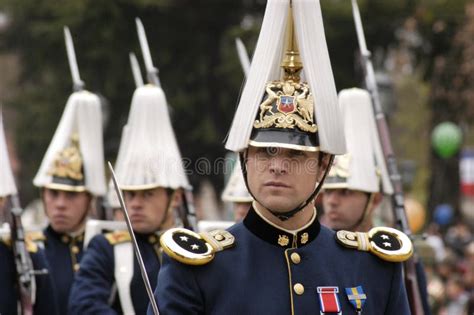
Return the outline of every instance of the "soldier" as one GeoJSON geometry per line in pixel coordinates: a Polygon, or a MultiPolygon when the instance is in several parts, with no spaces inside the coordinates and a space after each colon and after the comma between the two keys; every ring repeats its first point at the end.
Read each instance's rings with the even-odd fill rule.
{"type": "Polygon", "coordinates": [[[355,314],[409,314],[407,298],[401,275],[401,264],[394,263],[410,256],[412,248],[409,238],[397,230],[386,228],[365,234],[343,233],[338,234],[320,225],[312,203],[330,167],[333,154],[341,154],[344,150],[344,141],[336,93],[325,40],[319,3],[313,0],[269,0],[251,68],[226,144],[227,148],[240,153],[244,177],[249,191],[255,200],[245,219],[228,230],[197,234],[183,229],[170,229],[161,238],[162,247],[168,256],[164,257],[155,292],[161,314],[323,314],[334,313],[355,314]],[[284,78],[278,81],[278,68],[286,41],[283,65],[284,78]],[[308,80],[308,84],[300,82],[301,69],[308,80]],[[287,40],[284,35],[284,27],[288,25],[287,40]]]}
{"type": "MultiPolygon", "coordinates": [[[[14,239],[10,236],[11,228],[9,227],[2,232],[0,228],[0,314],[25,314],[32,311],[36,314],[57,314],[56,303],[55,303],[53,286],[50,276],[46,273],[34,273],[35,270],[39,271],[47,268],[46,258],[43,251],[36,246],[33,242],[22,239],[14,239]],[[12,246],[17,246],[16,242],[22,242],[18,245],[24,244],[26,251],[19,253],[16,247],[17,256],[15,257],[12,250],[12,246]],[[23,287],[27,290],[20,290],[20,276],[23,277],[23,287]],[[20,270],[28,274],[24,275],[17,274],[20,270]],[[31,269],[23,270],[21,269],[26,266],[31,269]],[[25,264],[20,267],[15,264],[25,264]]],[[[7,199],[17,194],[17,191],[9,161],[3,127],[2,114],[0,110],[0,213],[6,211],[7,199]]],[[[17,230],[20,229],[23,233],[21,226],[14,226],[17,230]]]]}
{"type": "MultiPolygon", "coordinates": [[[[129,119],[127,124],[126,139],[122,141],[116,165],[117,179],[124,193],[125,203],[128,209],[133,230],[134,230],[150,283],[155,286],[161,262],[161,250],[159,242],[159,234],[177,223],[175,209],[182,198],[182,189],[190,189],[170,119],[166,99],[162,88],[156,84],[149,84],[137,88],[133,96],[129,119]]],[[[134,256],[130,234],[126,231],[117,231],[102,235],[98,235],[91,240],[82,262],[71,292],[69,314],[145,314],[149,302],[138,263],[134,256]]]]}
{"type": "Polygon", "coordinates": [[[383,199],[380,189],[386,194],[392,194],[393,190],[384,161],[375,123],[370,97],[367,91],[355,88],[341,91],[339,95],[339,103],[344,112],[345,132],[348,154],[336,156],[333,166],[326,179],[323,186],[324,191],[322,200],[324,209],[324,213],[321,222],[334,230],[343,230],[367,232],[372,228],[373,212],[383,199]]]}
{"type": "MultiPolygon", "coordinates": [[[[344,90],[339,93],[339,99],[340,105],[344,112],[345,130],[348,154],[337,156],[323,186],[324,191],[322,200],[324,209],[324,214],[321,220],[323,224],[335,230],[346,230],[356,232],[368,232],[373,226],[373,212],[383,199],[382,193],[389,195],[393,194],[393,188],[389,178],[376,128],[370,95],[367,91],[356,88],[344,90]]],[[[431,314],[428,302],[427,293],[426,276],[421,262],[416,262],[416,272],[423,309],[425,315],[431,314]]]]}
{"type": "Polygon", "coordinates": [[[42,233],[33,233],[29,236],[45,249],[57,293],[59,309],[61,314],[67,314],[67,302],[74,275],[79,268],[79,264],[82,257],[85,223],[94,198],[106,194],[105,181],[102,136],[102,125],[99,98],[95,95],[86,91],[72,93],[69,99],[57,130],[47,151],[37,175],[34,180],[34,184],[39,187],[46,214],[49,220],[49,224],[42,233]]]}

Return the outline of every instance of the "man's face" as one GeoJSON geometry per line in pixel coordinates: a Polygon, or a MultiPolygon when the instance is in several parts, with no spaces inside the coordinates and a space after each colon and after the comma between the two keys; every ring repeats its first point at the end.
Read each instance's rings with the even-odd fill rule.
{"type": "Polygon", "coordinates": [[[324,191],[322,199],[323,201],[324,213],[323,224],[335,230],[348,229],[354,228],[354,226],[361,218],[364,214],[364,211],[368,201],[368,194],[364,192],[346,189],[329,189],[324,191]]]}
{"type": "Polygon", "coordinates": [[[91,198],[92,198],[90,194],[86,192],[71,192],[46,188],[44,188],[43,197],[46,214],[48,217],[53,230],[59,233],[73,233],[78,231],[83,226],[90,204],[91,198]]]}
{"type": "Polygon", "coordinates": [[[128,209],[131,223],[134,230],[139,233],[152,233],[158,230],[163,222],[167,210],[169,197],[167,191],[163,188],[160,187],[152,189],[135,191],[124,191],[126,205],[128,209]]]}
{"type": "Polygon", "coordinates": [[[325,167],[318,164],[318,153],[279,148],[259,148],[250,146],[248,150],[247,173],[247,178],[249,187],[256,200],[266,208],[278,212],[287,212],[299,206],[308,199],[316,187],[317,180],[325,170],[325,167]]]}

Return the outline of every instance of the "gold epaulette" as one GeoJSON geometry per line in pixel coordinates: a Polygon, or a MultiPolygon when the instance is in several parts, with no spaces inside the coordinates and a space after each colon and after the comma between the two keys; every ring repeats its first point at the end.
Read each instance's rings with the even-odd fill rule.
{"type": "Polygon", "coordinates": [[[35,253],[38,252],[38,245],[34,242],[29,240],[25,240],[25,243],[27,251],[31,253],[35,253]]]}
{"type": "Polygon", "coordinates": [[[114,245],[123,243],[131,241],[131,237],[128,231],[122,230],[124,231],[116,231],[108,233],[107,233],[104,235],[111,245],[114,245]]]}
{"type": "Polygon", "coordinates": [[[341,230],[336,233],[336,238],[337,242],[345,247],[356,249],[362,251],[367,251],[372,253],[383,260],[394,262],[402,262],[407,260],[413,255],[413,244],[406,234],[393,228],[385,227],[374,227],[368,233],[360,232],[353,232],[341,230]]]}
{"type": "Polygon", "coordinates": [[[42,231],[30,231],[26,233],[26,235],[25,239],[32,242],[44,242],[46,239],[46,237],[42,231]]]}
{"type": "Polygon", "coordinates": [[[215,253],[234,246],[235,240],[234,236],[227,231],[223,230],[216,230],[209,232],[204,232],[198,233],[182,228],[174,228],[169,230],[168,230],[161,236],[160,241],[162,247],[166,254],[176,260],[182,263],[192,265],[203,265],[209,263],[214,258],[215,253]]]}
{"type": "MultiPolygon", "coordinates": [[[[28,252],[33,253],[39,252],[38,251],[38,245],[34,242],[28,239],[25,240],[25,245],[28,252]]],[[[1,238],[0,237],[0,242],[4,243],[7,247],[11,247],[12,245],[12,240],[10,236],[6,236],[1,238]]]]}
{"type": "Polygon", "coordinates": [[[4,244],[9,247],[11,246],[11,239],[10,235],[2,235],[0,238],[0,242],[4,244]]]}

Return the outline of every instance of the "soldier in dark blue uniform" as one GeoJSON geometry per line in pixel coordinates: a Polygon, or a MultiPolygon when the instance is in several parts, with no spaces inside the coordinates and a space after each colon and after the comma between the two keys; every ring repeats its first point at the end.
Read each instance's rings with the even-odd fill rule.
{"type": "Polygon", "coordinates": [[[320,8],[317,1],[295,0],[291,1],[269,0],[251,67],[226,145],[228,149],[240,152],[244,177],[249,191],[255,199],[246,218],[228,230],[197,234],[183,229],[172,229],[162,234],[161,243],[166,254],[159,275],[155,294],[161,314],[410,314],[399,262],[411,256],[412,246],[407,236],[395,229],[379,228],[360,234],[344,231],[336,233],[320,225],[313,202],[330,167],[333,155],[344,153],[344,137],[333,79],[324,36],[320,8]],[[284,48],[285,56],[282,65],[284,77],[279,80],[277,68],[284,48]],[[299,76],[302,69],[309,83],[302,83],[299,76]],[[285,24],[288,28],[285,42],[285,24]],[[296,29],[293,33],[293,16],[296,29]]]}
{"type": "Polygon", "coordinates": [[[83,254],[84,230],[89,211],[94,202],[94,198],[105,194],[106,190],[103,153],[101,111],[99,98],[95,95],[86,91],[72,93],[68,101],[53,139],[47,151],[34,181],[35,186],[39,187],[46,214],[49,220],[49,224],[42,232],[30,233],[29,236],[39,247],[44,248],[57,294],[57,302],[60,314],[66,314],[69,292],[83,254]]]}
{"type": "MultiPolygon", "coordinates": [[[[137,88],[133,96],[129,120],[123,135],[115,168],[118,182],[124,194],[124,199],[151,285],[155,288],[161,261],[161,247],[159,243],[159,233],[175,225],[176,219],[174,210],[181,200],[181,189],[190,188],[185,172],[169,117],[163,91],[159,86],[149,84],[137,88]]],[[[94,237],[88,246],[70,293],[69,314],[145,314],[149,300],[128,231],[116,231],[94,237]]]]}
{"type": "MultiPolygon", "coordinates": [[[[0,240],[0,314],[9,315],[18,314],[18,304],[20,300],[17,287],[16,266],[9,238],[0,240]]],[[[35,302],[33,306],[33,310],[34,314],[39,314],[50,315],[58,314],[52,281],[48,273],[34,275],[36,285],[35,294],[35,302]]],[[[27,241],[28,252],[32,260],[34,270],[40,272],[48,269],[46,258],[43,251],[38,248],[34,243],[27,241]]]]}
{"type": "MultiPolygon", "coordinates": [[[[28,308],[32,306],[20,304],[19,285],[19,277],[17,274],[17,267],[16,263],[22,264],[25,268],[24,272],[31,274],[31,281],[26,277],[22,278],[28,282],[24,284],[23,301],[29,300],[33,303],[32,310],[35,314],[57,314],[53,286],[49,274],[40,271],[47,270],[47,263],[44,254],[33,242],[26,240],[12,240],[10,226],[4,224],[0,231],[0,314],[9,315],[27,311],[24,307],[28,308]],[[24,248],[22,253],[18,252],[19,258],[22,262],[16,261],[12,249],[12,242],[20,241],[18,249],[24,248]],[[38,271],[34,275],[32,271],[38,271]]],[[[7,150],[3,127],[2,114],[0,110],[0,213],[0,217],[11,217],[5,214],[7,200],[18,193],[11,168],[7,150]]],[[[23,229],[21,225],[21,219],[15,222],[17,230],[14,235],[23,234],[23,229]]]]}
{"type": "MultiPolygon", "coordinates": [[[[390,181],[377,133],[370,95],[367,91],[356,88],[344,90],[339,93],[339,103],[344,112],[345,130],[348,153],[344,155],[336,157],[333,166],[326,179],[323,186],[324,191],[322,199],[324,208],[324,214],[321,220],[323,224],[335,230],[345,230],[363,232],[368,232],[373,226],[373,212],[383,199],[382,193],[389,195],[393,194],[393,188],[390,181]]],[[[426,283],[426,278],[421,262],[416,262],[416,274],[420,291],[421,301],[425,315],[431,314],[428,303],[426,283]]]]}

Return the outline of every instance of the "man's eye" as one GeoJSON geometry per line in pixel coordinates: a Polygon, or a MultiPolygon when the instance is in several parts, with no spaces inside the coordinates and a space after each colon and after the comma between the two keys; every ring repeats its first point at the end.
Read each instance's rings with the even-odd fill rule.
{"type": "Polygon", "coordinates": [[[341,192],[342,195],[347,196],[351,195],[351,191],[347,189],[343,189],[341,192]]]}
{"type": "Polygon", "coordinates": [[[303,151],[295,150],[293,151],[291,151],[290,154],[291,157],[298,157],[305,156],[305,153],[303,151]]]}
{"type": "Polygon", "coordinates": [[[150,191],[146,191],[144,195],[145,195],[146,198],[150,198],[154,196],[154,192],[150,191]]]}

